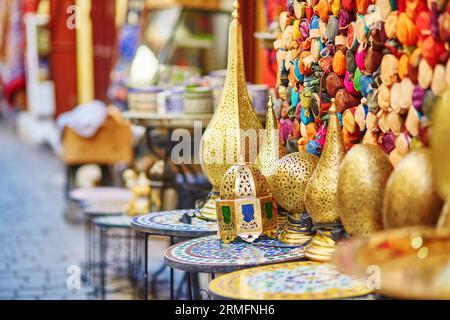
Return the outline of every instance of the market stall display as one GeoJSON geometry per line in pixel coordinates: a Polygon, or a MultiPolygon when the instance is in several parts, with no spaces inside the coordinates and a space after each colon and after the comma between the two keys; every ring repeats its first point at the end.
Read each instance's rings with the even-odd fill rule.
{"type": "MultiPolygon", "coordinates": [[[[144,299],[161,297],[170,287],[170,299],[186,298],[196,299],[205,293],[203,280],[210,280],[208,298],[229,299],[376,299],[381,298],[450,299],[450,152],[446,143],[450,134],[450,2],[445,0],[359,0],[175,1],[128,0],[122,8],[116,65],[111,74],[87,61],[84,75],[82,62],[92,56],[110,63],[113,29],[90,44],[91,29],[116,15],[113,11],[103,14],[101,8],[107,8],[105,0],[99,5],[85,3],[81,6],[84,31],[78,33],[80,59],[64,68],[62,61],[72,61],[72,48],[55,63],[51,47],[45,54],[58,74],[77,72],[66,79],[97,79],[111,79],[109,101],[90,100],[50,121],[61,134],[60,159],[68,166],[67,203],[83,215],[85,226],[85,263],[80,271],[84,286],[92,286],[98,298],[111,298],[107,286],[112,288],[111,270],[127,271],[130,283],[144,299]],[[91,162],[102,167],[90,181],[74,171],[91,162]],[[70,190],[75,183],[89,185],[98,184],[101,170],[104,185],[123,185],[70,190]],[[111,259],[112,239],[126,240],[118,245],[121,259],[111,259]],[[167,240],[164,256],[156,251],[153,236],[167,240]],[[158,270],[151,275],[153,257],[159,259],[158,270]],[[176,269],[184,275],[176,291],[176,269]],[[263,79],[265,84],[248,83],[246,79],[263,79]],[[277,70],[275,88],[273,81],[271,70],[277,70]],[[109,45],[97,46],[105,36],[109,45]],[[266,53],[254,50],[259,43],[266,53]],[[267,18],[267,29],[259,29],[267,18]]],[[[2,90],[8,103],[22,85],[20,38],[19,22],[32,23],[31,16],[24,20],[17,0],[0,3],[0,41],[0,53],[2,90]]],[[[64,12],[69,0],[49,10],[51,39],[62,39],[70,33],[55,34],[54,12],[64,12]]],[[[90,81],[84,81],[79,92],[71,92],[88,101],[90,81]]],[[[73,88],[71,81],[65,83],[52,77],[60,92],[73,88]]],[[[35,234],[46,234],[45,219],[40,219],[35,234]]],[[[43,189],[46,197],[54,182],[51,176],[43,189]]],[[[35,28],[28,24],[29,39],[35,39],[35,28]]],[[[37,79],[36,64],[27,76],[37,79]]],[[[6,272],[16,264],[5,263],[6,272]]],[[[57,244],[66,250],[67,242],[57,244]]],[[[28,100],[37,93],[28,92],[28,100]]]]}
{"type": "MultiPolygon", "coordinates": [[[[433,106],[444,93],[445,81],[431,87],[436,75],[445,78],[444,69],[450,56],[444,30],[448,20],[448,3],[413,1],[407,4],[403,1],[359,1],[289,0],[285,11],[279,15],[280,34],[273,45],[277,51],[278,75],[276,109],[280,138],[287,153],[311,154],[321,158],[316,166],[308,165],[313,171],[311,176],[300,176],[307,181],[305,190],[295,195],[296,203],[305,205],[304,214],[310,214],[314,226],[298,224],[296,231],[289,219],[285,231],[280,233],[280,239],[287,242],[293,240],[283,236],[289,229],[296,238],[303,234],[302,242],[307,243],[307,235],[316,234],[305,248],[306,258],[324,262],[330,259],[336,243],[346,234],[365,235],[387,228],[436,223],[442,208],[442,201],[433,187],[429,153],[430,119],[433,106]]],[[[270,187],[279,205],[289,211],[293,210],[288,202],[290,192],[273,183],[272,177],[270,187]]],[[[284,156],[271,172],[280,172],[283,179],[292,179],[293,173],[283,170],[284,156]]]]}

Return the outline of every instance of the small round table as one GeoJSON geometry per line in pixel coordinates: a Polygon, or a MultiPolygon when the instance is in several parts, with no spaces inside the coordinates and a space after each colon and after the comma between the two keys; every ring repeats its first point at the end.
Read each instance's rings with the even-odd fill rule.
{"type": "MultiPolygon", "coordinates": [[[[144,300],[148,300],[148,236],[162,236],[169,237],[170,241],[170,245],[174,245],[174,238],[181,238],[188,239],[212,235],[217,233],[217,222],[207,221],[194,217],[195,210],[175,210],[173,211],[165,211],[152,213],[148,215],[134,217],[131,221],[132,228],[142,234],[144,239],[144,295],[144,300]],[[183,217],[185,219],[190,219],[190,223],[182,222],[183,217]]],[[[173,269],[170,267],[170,297],[172,301],[174,297],[173,282],[173,269]]]]}
{"type": "Polygon", "coordinates": [[[185,271],[189,273],[209,273],[214,280],[216,273],[225,273],[257,266],[293,261],[297,261],[303,259],[304,255],[302,247],[287,245],[276,240],[272,239],[259,239],[252,243],[248,243],[241,241],[236,241],[229,244],[224,244],[221,240],[214,236],[210,236],[183,242],[172,246],[165,251],[165,258],[169,267],[185,271]]]}
{"type": "Polygon", "coordinates": [[[304,300],[337,299],[351,298],[365,296],[373,292],[367,286],[366,281],[349,277],[338,272],[333,265],[306,261],[301,262],[295,262],[252,268],[223,275],[213,280],[209,286],[210,292],[215,299],[270,300],[304,300]]]}
{"type": "Polygon", "coordinates": [[[131,243],[132,239],[130,217],[123,215],[111,215],[94,218],[93,222],[94,226],[100,230],[100,251],[99,249],[100,259],[99,263],[100,271],[100,279],[98,284],[95,284],[96,292],[100,291],[101,298],[105,301],[106,295],[106,275],[107,261],[108,239],[109,237],[113,237],[117,239],[125,239],[127,242],[128,251],[127,255],[128,271],[129,277],[131,274],[131,243]],[[117,235],[113,236],[108,233],[112,230],[129,230],[128,235],[117,235]]]}
{"type": "Polygon", "coordinates": [[[129,190],[124,188],[112,187],[94,187],[90,188],[80,188],[69,191],[69,200],[80,203],[83,205],[104,204],[108,204],[111,206],[116,205],[123,205],[127,203],[132,199],[133,193],[129,190]]]}
{"type": "Polygon", "coordinates": [[[94,219],[101,217],[114,216],[120,216],[124,214],[124,206],[115,204],[107,203],[99,203],[93,204],[85,203],[83,207],[83,211],[85,218],[84,220],[85,222],[85,279],[88,283],[92,277],[94,262],[94,258],[96,254],[96,248],[94,239],[93,234],[94,225],[93,223],[94,219]]]}

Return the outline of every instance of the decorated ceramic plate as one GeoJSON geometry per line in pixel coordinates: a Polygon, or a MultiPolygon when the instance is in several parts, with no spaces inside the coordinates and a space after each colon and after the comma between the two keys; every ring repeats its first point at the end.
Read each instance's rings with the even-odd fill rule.
{"type": "Polygon", "coordinates": [[[215,298],[224,299],[267,300],[304,300],[337,299],[358,297],[368,295],[371,291],[364,280],[355,278],[339,273],[333,265],[314,262],[308,262],[295,262],[272,265],[247,269],[227,274],[219,277],[212,281],[209,287],[212,294],[215,298]]]}
{"type": "Polygon", "coordinates": [[[378,292],[390,297],[412,299],[450,299],[450,230],[439,230],[429,227],[412,227],[400,229],[383,231],[366,238],[353,239],[340,244],[333,258],[333,262],[341,272],[351,275],[370,277],[378,292]]]}

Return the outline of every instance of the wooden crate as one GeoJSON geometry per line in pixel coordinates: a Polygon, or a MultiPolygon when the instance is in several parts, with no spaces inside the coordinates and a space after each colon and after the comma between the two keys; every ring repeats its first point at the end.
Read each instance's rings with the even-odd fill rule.
{"type": "Polygon", "coordinates": [[[104,124],[92,138],[86,138],[80,137],[75,131],[67,127],[64,129],[62,143],[62,158],[65,163],[69,165],[92,164],[90,163],[100,164],[131,163],[133,156],[132,133],[130,124],[121,117],[120,113],[116,110],[109,109],[107,118],[104,124]]]}

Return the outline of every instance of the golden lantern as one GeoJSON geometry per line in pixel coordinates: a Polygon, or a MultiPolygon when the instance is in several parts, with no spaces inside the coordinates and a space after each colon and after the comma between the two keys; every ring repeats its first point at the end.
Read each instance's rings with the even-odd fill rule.
{"type": "Polygon", "coordinates": [[[419,149],[408,154],[397,166],[389,178],[385,191],[383,213],[383,220],[384,228],[388,229],[422,225],[435,225],[442,209],[442,201],[435,190],[432,174],[431,153],[430,149],[419,149]]]}
{"type": "Polygon", "coordinates": [[[225,243],[231,243],[237,236],[247,242],[252,242],[262,235],[264,235],[272,238],[276,237],[278,225],[277,210],[276,204],[272,194],[271,194],[266,180],[260,171],[254,165],[248,164],[235,164],[228,170],[223,178],[221,185],[220,198],[216,201],[220,239],[225,243]]]}
{"type": "Polygon", "coordinates": [[[304,200],[304,194],[308,181],[313,173],[319,160],[317,156],[303,152],[298,152],[287,155],[278,161],[272,176],[272,191],[276,200],[279,205],[288,211],[288,215],[286,224],[279,234],[279,240],[289,244],[301,245],[310,240],[312,235],[310,228],[303,222],[307,220],[304,200]]]}
{"type": "Polygon", "coordinates": [[[433,132],[431,138],[431,148],[432,158],[433,176],[438,192],[445,201],[445,204],[439,220],[438,226],[450,228],[450,150],[446,144],[446,140],[450,135],[450,90],[448,89],[443,95],[439,104],[434,107],[432,118],[432,124],[433,132]]]}
{"type": "Polygon", "coordinates": [[[215,203],[218,197],[222,179],[228,168],[242,159],[246,162],[254,161],[257,155],[259,131],[262,127],[253,108],[247,89],[244,66],[242,28],[239,19],[239,2],[235,0],[234,5],[233,19],[229,27],[228,62],[227,73],[222,98],[202,138],[201,145],[202,168],[214,188],[210,197],[204,207],[199,210],[200,216],[214,221],[217,217],[215,203]],[[250,151],[255,153],[254,158],[251,159],[250,151]]]}
{"type": "Polygon", "coordinates": [[[307,211],[310,215],[315,225],[317,232],[311,243],[305,250],[305,256],[311,260],[320,261],[326,261],[330,260],[335,247],[334,234],[339,234],[341,226],[339,218],[339,214],[337,206],[337,190],[340,165],[345,155],[345,150],[334,99],[332,99],[332,104],[329,110],[329,117],[326,141],[322,155],[314,172],[305,190],[305,203],[307,211]]]}
{"type": "MultiPolygon", "coordinates": [[[[260,151],[257,158],[256,164],[259,169],[266,179],[269,185],[269,187],[272,191],[272,178],[277,162],[280,158],[280,147],[279,134],[278,124],[273,107],[273,103],[271,95],[269,96],[268,108],[266,116],[265,140],[262,142],[260,151]]],[[[281,156],[285,156],[283,153],[281,156]]]]}
{"type": "Polygon", "coordinates": [[[377,145],[369,145],[361,144],[355,146],[348,152],[341,165],[339,174],[338,185],[338,205],[340,218],[347,233],[354,235],[367,235],[383,229],[382,219],[383,199],[386,183],[393,169],[388,157],[377,145]]]}

